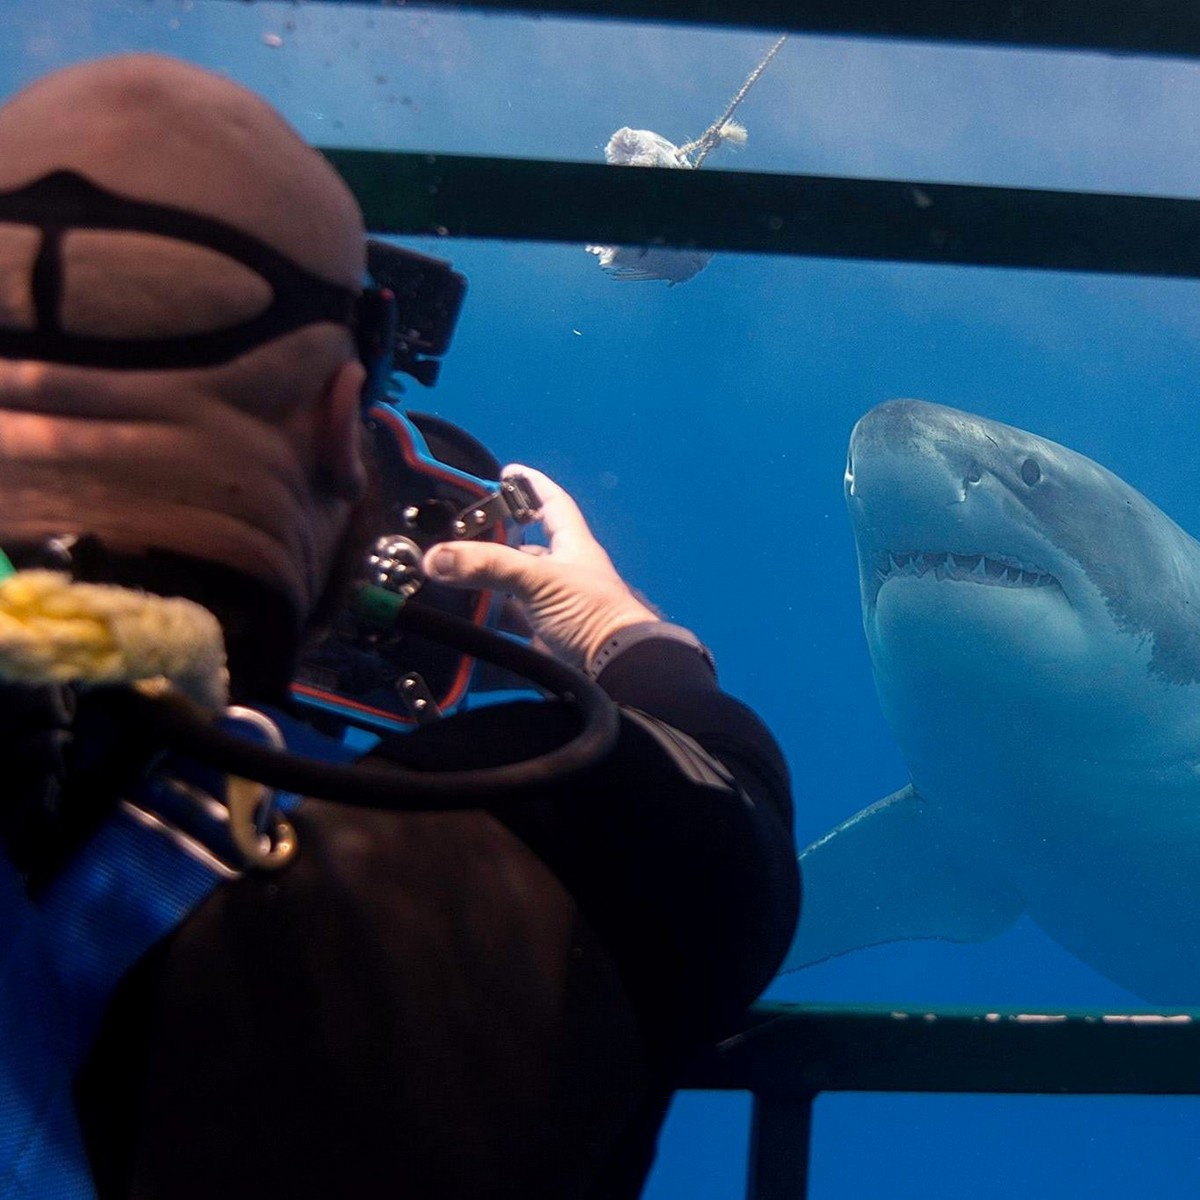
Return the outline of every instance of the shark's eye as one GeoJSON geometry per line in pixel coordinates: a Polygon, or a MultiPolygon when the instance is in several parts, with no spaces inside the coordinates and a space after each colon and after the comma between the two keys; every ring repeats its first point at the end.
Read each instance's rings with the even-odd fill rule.
{"type": "Polygon", "coordinates": [[[972,461],[968,467],[965,476],[966,483],[973,485],[980,483],[982,479],[982,471],[978,463],[972,461]]]}
{"type": "Polygon", "coordinates": [[[1023,480],[1028,486],[1033,486],[1040,481],[1042,472],[1039,465],[1035,459],[1031,458],[1027,458],[1021,466],[1020,473],[1023,480]]]}

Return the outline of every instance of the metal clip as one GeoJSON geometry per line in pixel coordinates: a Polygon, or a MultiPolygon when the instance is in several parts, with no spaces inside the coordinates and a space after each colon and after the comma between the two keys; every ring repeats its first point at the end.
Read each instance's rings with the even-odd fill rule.
{"type": "Polygon", "coordinates": [[[498,522],[510,520],[522,525],[541,519],[541,501],[528,478],[519,474],[513,474],[500,481],[498,490],[469,505],[458,513],[451,527],[455,538],[468,539],[481,535],[498,522]]]}
{"type": "Polygon", "coordinates": [[[411,717],[419,724],[426,724],[440,717],[441,712],[432,693],[423,677],[414,671],[401,676],[396,683],[396,690],[411,717]]]}
{"type": "MultiPolygon", "coordinates": [[[[226,806],[229,812],[230,836],[249,867],[275,871],[290,862],[299,847],[294,827],[275,806],[275,790],[263,784],[232,775],[226,780],[226,806]]],[[[258,730],[271,748],[282,751],[286,750],[285,742],[277,726],[264,713],[242,706],[230,706],[226,713],[229,718],[246,722],[258,730]]]]}
{"type": "Polygon", "coordinates": [[[235,776],[228,776],[226,786],[226,805],[229,811],[231,838],[248,866],[256,869],[275,870],[287,865],[295,855],[298,844],[293,826],[273,805],[274,791],[265,785],[235,776]]]}

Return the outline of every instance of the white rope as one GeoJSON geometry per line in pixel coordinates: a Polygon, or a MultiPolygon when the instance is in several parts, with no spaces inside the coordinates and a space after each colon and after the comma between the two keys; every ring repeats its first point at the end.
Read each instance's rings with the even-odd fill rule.
{"type": "Polygon", "coordinates": [[[0,579],[0,680],[34,685],[75,683],[113,684],[165,678],[197,703],[221,712],[228,698],[223,633],[215,616],[197,603],[181,598],[165,598],[113,585],[75,582],[60,572],[27,569],[0,579]]]}
{"type": "Polygon", "coordinates": [[[691,158],[692,154],[697,154],[692,163],[693,168],[699,168],[709,153],[723,140],[722,131],[754,85],[786,41],[788,34],[783,34],[773,45],[747,78],[722,114],[699,138],[680,147],[681,152],[691,158]]]}

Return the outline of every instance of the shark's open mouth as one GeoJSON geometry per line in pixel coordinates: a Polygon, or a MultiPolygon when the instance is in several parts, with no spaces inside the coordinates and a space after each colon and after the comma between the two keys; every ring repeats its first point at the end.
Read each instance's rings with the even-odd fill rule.
{"type": "Polygon", "coordinates": [[[994,586],[1018,588],[1061,587],[1057,577],[1034,564],[1026,563],[1010,556],[923,551],[890,552],[884,551],[877,556],[875,573],[878,586],[894,578],[932,576],[938,580],[960,581],[994,586]]]}

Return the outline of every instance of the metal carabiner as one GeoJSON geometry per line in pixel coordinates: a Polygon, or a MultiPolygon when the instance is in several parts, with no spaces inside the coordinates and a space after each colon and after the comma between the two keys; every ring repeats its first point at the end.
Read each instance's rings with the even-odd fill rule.
{"type": "MultiPolygon", "coordinates": [[[[229,828],[233,842],[249,868],[276,870],[288,864],[299,847],[294,827],[275,806],[276,790],[258,782],[231,775],[227,777],[225,802],[229,813],[229,828]]],[[[230,706],[225,716],[247,722],[260,732],[272,749],[286,751],[286,745],[279,729],[271,719],[259,711],[241,706],[230,706]]]]}

